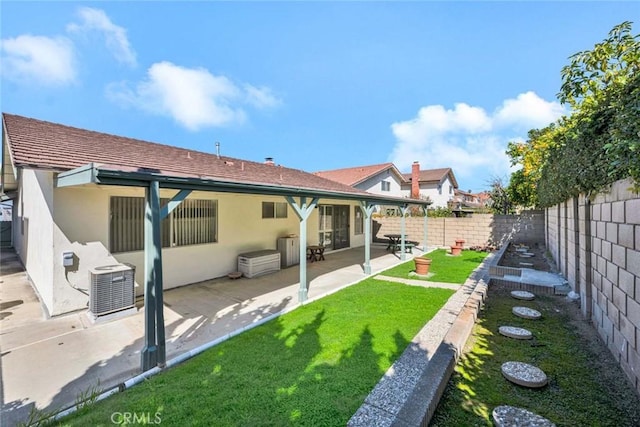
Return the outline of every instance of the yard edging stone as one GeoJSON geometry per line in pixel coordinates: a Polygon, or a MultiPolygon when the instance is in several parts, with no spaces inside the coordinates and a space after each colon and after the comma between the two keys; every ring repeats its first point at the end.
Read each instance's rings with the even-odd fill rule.
{"type": "Polygon", "coordinates": [[[380,426],[408,426],[427,425],[433,415],[456,364],[471,333],[479,310],[486,296],[489,279],[489,267],[498,263],[508,245],[504,245],[499,251],[488,256],[433,318],[423,327],[400,357],[388,370],[360,407],[348,422],[349,427],[380,426]]]}

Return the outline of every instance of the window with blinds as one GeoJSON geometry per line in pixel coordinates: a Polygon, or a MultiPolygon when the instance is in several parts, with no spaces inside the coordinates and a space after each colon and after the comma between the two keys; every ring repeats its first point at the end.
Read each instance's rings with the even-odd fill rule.
{"type": "MultiPolygon", "coordinates": [[[[162,220],[161,229],[161,239],[163,247],[192,245],[217,242],[217,201],[207,200],[187,199],[180,204],[168,217],[162,220]]],[[[144,221],[145,203],[143,197],[132,197],[112,196],[111,200],[110,213],[110,252],[115,253],[144,250],[144,221]]],[[[161,205],[165,205],[169,199],[161,199],[161,205]]]]}

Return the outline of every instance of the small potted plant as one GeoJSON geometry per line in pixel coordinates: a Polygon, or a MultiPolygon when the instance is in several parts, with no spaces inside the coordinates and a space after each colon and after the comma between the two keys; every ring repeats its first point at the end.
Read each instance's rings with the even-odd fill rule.
{"type": "Polygon", "coordinates": [[[451,256],[457,256],[461,255],[462,247],[463,246],[454,245],[456,246],[451,246],[451,256]]]}
{"type": "Polygon", "coordinates": [[[428,274],[430,266],[432,260],[430,258],[420,257],[414,257],[415,268],[415,272],[416,274],[421,276],[425,276],[428,274]]]}

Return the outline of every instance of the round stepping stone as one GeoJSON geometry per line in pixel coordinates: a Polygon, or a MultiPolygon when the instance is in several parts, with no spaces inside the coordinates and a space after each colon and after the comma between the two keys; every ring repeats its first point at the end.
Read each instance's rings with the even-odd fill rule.
{"type": "Polygon", "coordinates": [[[539,388],[545,386],[548,381],[546,374],[540,369],[532,365],[522,362],[510,361],[502,364],[501,369],[503,375],[508,380],[514,383],[525,387],[534,388],[539,388]]]}
{"type": "Polygon", "coordinates": [[[533,253],[527,252],[523,252],[522,255],[528,256],[532,257],[536,255],[533,253]]]}
{"type": "Polygon", "coordinates": [[[519,262],[519,265],[523,267],[533,267],[533,263],[525,262],[519,262]]]}
{"type": "Polygon", "coordinates": [[[499,332],[500,334],[511,338],[525,340],[532,339],[532,334],[529,330],[522,328],[510,326],[499,326],[499,332]]]}
{"type": "Polygon", "coordinates": [[[497,427],[555,427],[555,424],[543,417],[525,409],[506,405],[495,407],[492,413],[493,420],[497,427]]]}
{"type": "Polygon", "coordinates": [[[517,290],[513,290],[515,291],[511,291],[510,295],[514,298],[521,300],[533,300],[536,296],[532,293],[527,291],[517,290]]]}
{"type": "Polygon", "coordinates": [[[518,255],[523,258],[529,258],[533,257],[533,254],[521,253],[518,255]]]}
{"type": "Polygon", "coordinates": [[[512,308],[512,313],[517,316],[520,317],[527,319],[533,319],[535,320],[541,318],[541,314],[539,311],[526,307],[517,306],[512,308]]]}

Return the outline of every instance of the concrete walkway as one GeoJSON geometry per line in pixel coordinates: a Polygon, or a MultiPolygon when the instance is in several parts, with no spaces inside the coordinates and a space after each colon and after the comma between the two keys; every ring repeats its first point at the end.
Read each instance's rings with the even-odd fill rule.
{"type": "MultiPolygon", "coordinates": [[[[140,373],[140,352],[143,346],[144,328],[144,309],[140,300],[136,314],[104,322],[91,323],[85,311],[48,319],[15,254],[3,251],[1,255],[0,294],[0,330],[1,370],[0,395],[2,402],[1,426],[10,426],[26,418],[32,409],[55,411],[72,405],[79,394],[97,386],[101,389],[109,389],[140,373]]],[[[167,342],[167,360],[255,322],[265,317],[298,306],[299,270],[297,266],[252,279],[243,278],[236,280],[222,278],[165,291],[165,322],[167,342]]],[[[309,299],[317,298],[366,278],[363,272],[364,248],[327,253],[324,261],[308,263],[309,299]]],[[[374,274],[400,263],[399,255],[385,251],[385,246],[373,245],[371,253],[371,267],[374,274]]],[[[423,253],[416,248],[413,255],[407,253],[407,260],[423,253]]]]}

